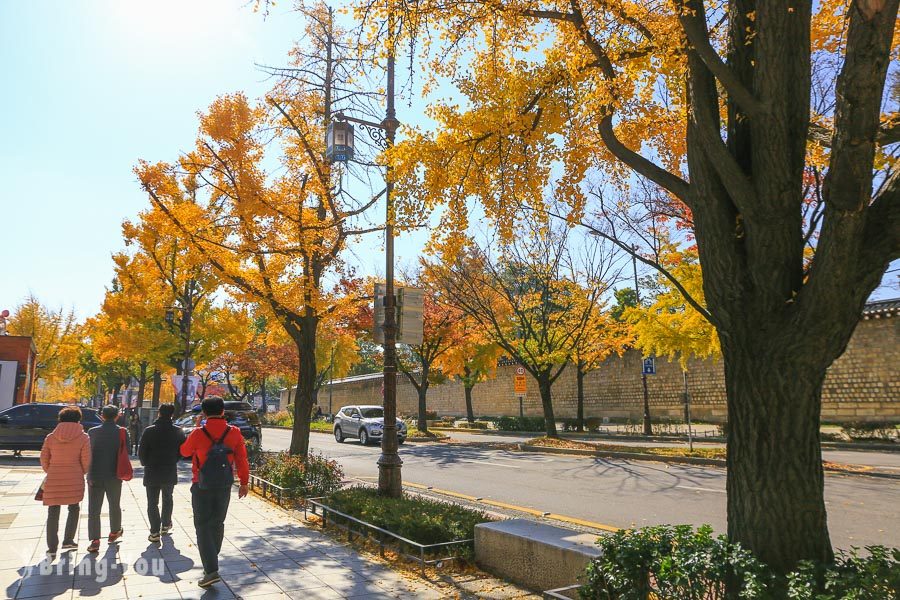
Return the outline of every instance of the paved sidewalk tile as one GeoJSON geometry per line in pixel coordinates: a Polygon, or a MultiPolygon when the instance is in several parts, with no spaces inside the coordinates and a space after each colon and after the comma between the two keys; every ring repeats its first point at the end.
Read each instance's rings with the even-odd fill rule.
{"type": "MultiPolygon", "coordinates": [[[[23,466],[0,466],[0,594],[8,599],[51,600],[156,600],[249,598],[254,600],[295,599],[309,600],[347,598],[367,599],[455,597],[455,593],[444,593],[420,581],[412,581],[293,519],[284,511],[253,496],[240,500],[234,495],[230,505],[220,562],[222,582],[205,591],[196,585],[203,572],[195,544],[187,469],[182,470],[182,481],[175,489],[174,529],[158,543],[147,542],[146,497],[140,477],[123,485],[122,497],[124,534],[119,544],[110,545],[103,538],[99,554],[87,554],[87,505],[83,501],[76,551],[60,552],[52,562],[46,558],[45,526],[46,508],[32,498],[44,475],[33,459],[23,459],[23,466]]],[[[103,520],[106,534],[107,514],[104,509],[103,520]]],[[[66,517],[62,510],[60,530],[66,517]]]]}

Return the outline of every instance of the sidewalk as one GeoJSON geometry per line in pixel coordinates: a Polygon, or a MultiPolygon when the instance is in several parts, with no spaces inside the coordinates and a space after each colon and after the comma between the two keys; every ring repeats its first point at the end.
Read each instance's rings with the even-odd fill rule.
{"type": "MultiPolygon", "coordinates": [[[[220,564],[222,582],[205,591],[196,585],[202,571],[196,547],[186,471],[175,491],[174,527],[171,536],[164,536],[161,545],[147,541],[146,502],[139,468],[134,480],[123,485],[122,497],[124,534],[120,544],[109,546],[103,539],[99,555],[86,554],[87,499],[82,504],[77,551],[60,552],[52,564],[46,560],[45,521],[47,508],[32,498],[44,474],[32,460],[16,467],[0,466],[0,538],[4,546],[0,556],[0,588],[6,598],[39,600],[89,598],[107,600],[140,598],[147,600],[257,598],[261,600],[288,598],[315,600],[341,598],[376,599],[400,598],[423,599],[444,597],[434,588],[401,575],[354,552],[316,530],[306,527],[278,508],[252,495],[239,501],[235,491],[230,506],[220,564]]],[[[109,521],[103,512],[104,535],[109,521]]],[[[67,511],[62,509],[60,531],[67,511]]]]}

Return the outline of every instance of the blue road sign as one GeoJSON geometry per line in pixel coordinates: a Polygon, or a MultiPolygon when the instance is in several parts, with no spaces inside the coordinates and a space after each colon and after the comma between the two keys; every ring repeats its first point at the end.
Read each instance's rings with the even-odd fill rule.
{"type": "Polygon", "coordinates": [[[655,361],[655,357],[651,356],[652,357],[644,357],[642,365],[642,374],[647,375],[656,375],[655,361]]]}

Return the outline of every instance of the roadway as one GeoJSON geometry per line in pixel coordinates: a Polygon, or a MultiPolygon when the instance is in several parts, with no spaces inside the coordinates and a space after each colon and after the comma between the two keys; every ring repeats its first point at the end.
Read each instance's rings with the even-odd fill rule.
{"type": "MultiPolygon", "coordinates": [[[[540,454],[486,447],[436,443],[422,444],[406,443],[401,449],[404,481],[546,512],[550,512],[613,527],[629,527],[668,523],[711,524],[716,531],[725,532],[725,471],[721,468],[671,464],[656,462],[540,454]]],[[[839,548],[874,544],[900,546],[900,480],[858,476],[826,475],[826,499],[832,543],[839,548]]],[[[372,481],[377,479],[377,460],[380,450],[377,446],[362,447],[353,439],[339,445],[331,435],[312,433],[311,448],[341,462],[347,476],[372,481]]],[[[289,430],[265,429],[262,447],[267,450],[287,450],[291,434],[289,430]]],[[[501,441],[472,435],[475,441],[501,441]]],[[[515,441],[504,436],[495,436],[506,442],[515,441]]]]}

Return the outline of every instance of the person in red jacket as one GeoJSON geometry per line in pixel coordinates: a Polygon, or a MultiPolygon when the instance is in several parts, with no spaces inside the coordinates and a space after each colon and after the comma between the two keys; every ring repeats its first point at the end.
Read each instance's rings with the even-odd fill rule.
{"type": "Polygon", "coordinates": [[[180,447],[181,456],[192,459],[193,482],[191,487],[193,515],[198,547],[204,573],[199,582],[200,587],[206,588],[221,580],[218,573],[218,558],[224,538],[224,523],[228,509],[235,470],[240,483],[238,497],[242,498],[248,494],[249,466],[245,443],[239,428],[228,425],[224,417],[224,401],[220,398],[208,398],[201,403],[202,416],[206,418],[205,424],[192,432],[180,447]]]}

